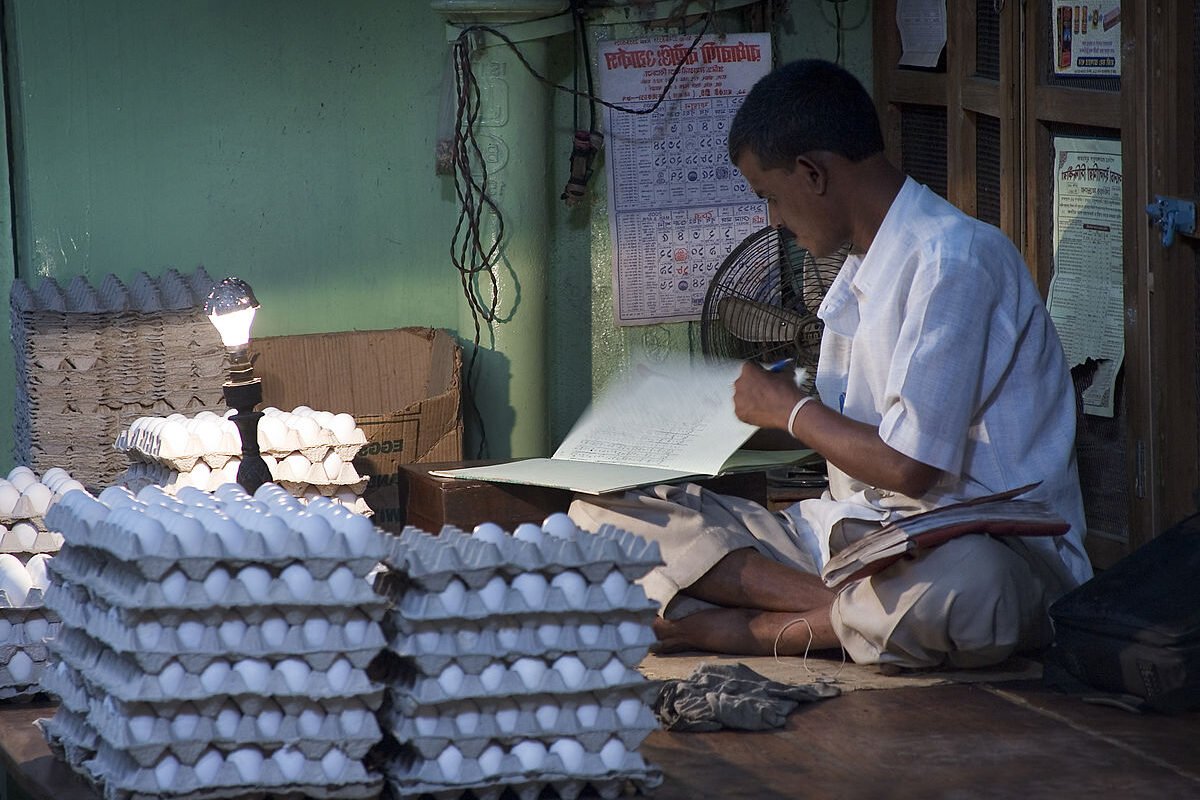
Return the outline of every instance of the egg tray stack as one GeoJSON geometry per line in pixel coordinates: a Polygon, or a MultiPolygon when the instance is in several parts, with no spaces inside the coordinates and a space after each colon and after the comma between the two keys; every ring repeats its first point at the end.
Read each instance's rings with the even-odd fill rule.
{"type": "Polygon", "coordinates": [[[96,500],[82,491],[69,493],[51,510],[46,522],[65,537],[63,548],[50,564],[52,582],[45,601],[63,620],[60,635],[50,643],[51,663],[42,676],[42,688],[61,699],[54,718],[40,721],[52,750],[111,799],[166,797],[180,800],[277,795],[335,798],[377,797],[383,785],[379,774],[366,768],[362,758],[382,738],[376,716],[383,688],[367,676],[366,666],[385,646],[380,623],[386,604],[366,579],[384,552],[383,536],[368,520],[324,499],[305,506],[279,486],[265,483],[252,498],[234,484],[221,487],[215,494],[185,488],[174,498],[151,486],[134,495],[122,487],[109,487],[96,500]]]}
{"type": "Polygon", "coordinates": [[[125,467],[125,460],[110,447],[124,426],[139,416],[223,408],[221,386],[226,354],[216,331],[202,313],[202,305],[214,282],[201,267],[187,276],[170,269],[157,279],[140,272],[128,286],[110,274],[95,288],[83,276],[74,277],[64,289],[51,278],[44,278],[34,289],[19,280],[13,282],[10,296],[12,337],[17,378],[14,420],[16,460],[42,472],[54,466],[63,467],[88,487],[110,486],[125,467]]]}
{"type": "Polygon", "coordinates": [[[41,692],[39,681],[48,659],[47,640],[58,634],[59,618],[43,602],[48,583],[47,562],[61,546],[62,537],[46,530],[43,520],[48,507],[65,493],[83,487],[63,470],[56,468],[48,469],[41,481],[29,467],[17,466],[0,483],[0,700],[27,699],[41,692]]]}
{"type": "Polygon", "coordinates": [[[525,523],[510,536],[495,524],[480,525],[471,536],[448,526],[436,537],[409,526],[394,542],[376,586],[395,604],[385,619],[390,664],[383,678],[388,685],[381,717],[386,738],[379,755],[387,783],[396,796],[491,800],[510,793],[526,800],[555,796],[570,799],[589,789],[608,799],[630,789],[650,789],[661,783],[661,771],[645,762],[636,749],[657,723],[649,705],[657,689],[635,669],[655,638],[650,626],[657,609],[634,581],[661,562],[658,545],[609,526],[594,534],[580,531],[565,514],[554,514],[541,527],[525,523]]]}
{"type": "MultiPolygon", "coordinates": [[[[357,473],[352,461],[368,439],[350,414],[313,410],[303,405],[290,412],[267,406],[257,428],[259,449],[274,481],[302,500],[328,497],[356,513],[367,515],[373,513],[361,496],[369,480],[357,473]]],[[[211,491],[221,485],[235,482],[241,462],[241,437],[232,419],[204,410],[190,418],[180,414],[136,419],[116,440],[115,449],[126,454],[131,462],[118,482],[136,492],[146,485],[158,485],[171,494],[186,486],[211,491]]]]}

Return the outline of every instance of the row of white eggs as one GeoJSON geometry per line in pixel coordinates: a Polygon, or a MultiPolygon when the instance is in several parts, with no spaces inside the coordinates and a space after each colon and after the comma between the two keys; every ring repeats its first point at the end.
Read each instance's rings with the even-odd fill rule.
{"type": "Polygon", "coordinates": [[[33,470],[24,466],[17,466],[11,470],[6,479],[0,479],[0,518],[12,518],[17,515],[28,518],[44,516],[54,497],[75,489],[84,489],[83,485],[72,478],[65,470],[56,467],[47,470],[40,481],[33,470]],[[23,508],[24,514],[18,513],[23,508]]]}
{"type": "MultiPolygon", "coordinates": [[[[368,722],[375,717],[364,705],[336,710],[330,710],[317,706],[305,708],[295,715],[296,731],[307,740],[338,733],[344,740],[374,733],[376,727],[368,722]],[[327,727],[329,719],[334,720],[334,730],[327,727]]],[[[280,734],[286,715],[279,706],[273,703],[254,714],[248,714],[231,702],[226,702],[213,716],[204,718],[211,722],[211,737],[220,740],[234,740],[248,721],[253,727],[255,733],[265,741],[272,741],[280,734]]],[[[131,741],[140,744],[161,740],[164,733],[177,742],[193,741],[200,729],[202,716],[193,712],[176,712],[168,719],[148,714],[134,714],[123,719],[131,741]],[[167,730],[162,732],[160,722],[166,723],[167,730]]]]}
{"type": "Polygon", "coordinates": [[[51,630],[51,621],[42,614],[32,613],[18,621],[10,620],[4,616],[0,616],[0,645],[24,643],[29,644],[44,643],[51,630]]]}
{"type": "MultiPolygon", "coordinates": [[[[584,686],[589,670],[576,655],[563,655],[548,664],[544,659],[532,657],[519,658],[510,665],[497,661],[491,663],[482,670],[477,677],[481,688],[487,692],[494,692],[500,689],[507,675],[515,674],[527,691],[542,689],[549,673],[556,672],[568,690],[578,689],[584,686]]],[[[459,664],[451,663],[444,668],[436,678],[437,684],[448,697],[456,697],[464,690],[469,676],[459,664]]],[[[606,686],[621,684],[629,679],[629,669],[615,656],[602,669],[593,671],[598,673],[606,686]]]]}
{"type": "Polygon", "coordinates": [[[450,652],[477,653],[486,641],[510,653],[521,646],[521,637],[531,632],[540,643],[548,649],[556,646],[562,641],[564,630],[568,628],[576,633],[577,642],[585,646],[591,646],[599,643],[606,627],[614,628],[622,645],[629,646],[643,642],[647,625],[629,620],[605,624],[586,622],[563,624],[555,622],[543,622],[527,626],[507,624],[490,617],[487,621],[489,628],[486,636],[466,625],[450,630],[426,630],[415,633],[406,638],[417,654],[450,652]]]}
{"type": "MultiPolygon", "coordinates": [[[[501,575],[495,575],[479,590],[471,590],[460,578],[454,578],[436,595],[447,614],[461,613],[468,608],[468,595],[476,594],[487,611],[499,612],[505,608],[510,589],[521,596],[528,609],[544,608],[550,589],[558,589],[569,608],[582,610],[588,606],[588,582],[580,572],[568,569],[548,579],[540,573],[526,572],[514,577],[508,583],[501,575]]],[[[613,569],[600,584],[604,597],[611,606],[621,606],[625,601],[631,584],[620,571],[613,569]]]]}
{"type": "MultiPolygon", "coordinates": [[[[266,692],[270,686],[279,686],[279,680],[288,692],[303,693],[307,691],[314,674],[322,675],[329,688],[335,692],[345,691],[351,686],[356,670],[348,659],[336,658],[326,670],[316,670],[301,657],[289,657],[273,662],[264,659],[242,658],[233,662],[223,659],[214,659],[196,676],[201,688],[210,695],[231,694],[226,690],[235,674],[240,678],[247,691],[258,693],[266,692]]],[[[190,673],[178,661],[170,661],[155,675],[146,675],[157,681],[159,689],[167,696],[177,696],[190,673]]]]}
{"type": "MultiPolygon", "coordinates": [[[[132,423],[125,438],[125,446],[162,458],[176,458],[199,455],[240,452],[242,448],[238,429],[230,418],[232,410],[221,416],[209,411],[202,411],[190,418],[178,413],[165,417],[140,417],[132,423]]],[[[258,426],[258,443],[261,449],[273,452],[289,452],[330,443],[365,444],[365,438],[353,417],[347,413],[316,412],[303,405],[292,412],[281,411],[272,407],[264,408],[258,426]]]]}
{"type": "MultiPolygon", "coordinates": [[[[505,756],[511,752],[524,772],[531,772],[543,769],[549,756],[557,756],[566,772],[577,775],[584,764],[586,752],[582,744],[575,738],[558,738],[547,746],[544,742],[534,739],[523,740],[506,749],[497,744],[490,746],[481,753],[477,760],[478,766],[484,778],[493,777],[501,773],[505,756]]],[[[462,781],[465,763],[469,761],[457,747],[450,745],[437,757],[436,762],[446,783],[458,783],[462,781]]],[[[606,770],[619,770],[623,765],[629,751],[619,739],[613,737],[599,750],[599,760],[606,770]]]]}
{"type": "MultiPolygon", "coordinates": [[[[207,598],[217,604],[227,596],[235,582],[241,585],[250,599],[262,603],[311,603],[318,581],[303,563],[292,563],[275,574],[263,566],[252,564],[233,572],[220,565],[214,566],[201,582],[207,598]]],[[[361,589],[358,584],[367,582],[345,566],[338,566],[321,583],[326,584],[334,601],[349,601],[361,595],[361,589]]],[[[193,582],[180,570],[173,570],[164,576],[160,584],[162,597],[169,604],[182,607],[191,595],[190,589],[193,582]]]]}
{"type": "MultiPolygon", "coordinates": [[[[267,761],[273,762],[284,780],[290,782],[302,777],[307,760],[297,748],[283,747],[268,755],[259,747],[242,747],[226,754],[215,748],[207,749],[189,768],[195,781],[202,787],[211,786],[225,764],[231,764],[242,782],[251,785],[258,783],[263,776],[264,766],[267,761]]],[[[168,752],[152,769],[159,788],[177,790],[179,786],[181,764],[177,757],[168,752]]],[[[319,760],[325,779],[332,782],[342,777],[351,761],[340,749],[332,748],[319,760]]]]}
{"type": "MultiPolygon", "coordinates": [[[[234,483],[219,486],[215,497],[199,490],[181,490],[174,496],[153,485],[144,488],[135,496],[123,487],[107,487],[96,500],[85,493],[69,493],[59,504],[61,519],[85,524],[94,531],[104,522],[136,538],[145,553],[161,553],[166,539],[172,539],[184,555],[204,556],[207,535],[212,534],[230,552],[238,552],[250,531],[260,534],[268,553],[285,553],[293,534],[297,533],[311,554],[323,552],[337,535],[343,537],[350,553],[362,553],[378,543],[378,532],[370,520],[327,498],[316,498],[306,504],[275,484],[263,484],[252,498],[234,483]]],[[[251,578],[247,590],[266,585],[259,579],[251,578]]],[[[303,576],[289,578],[284,574],[285,581],[305,581],[303,576]]],[[[74,535],[78,530],[62,530],[63,535],[74,535]]]]}
{"type": "Polygon", "coordinates": [[[7,596],[9,605],[13,607],[23,606],[31,589],[38,589],[45,591],[49,585],[49,579],[46,562],[52,557],[48,554],[37,554],[31,557],[27,563],[23,563],[20,559],[9,553],[0,553],[0,588],[7,596]]]}
{"type": "MultiPolygon", "coordinates": [[[[549,732],[569,724],[572,720],[564,720],[563,715],[572,715],[579,726],[589,730],[596,725],[601,715],[601,705],[593,702],[581,702],[572,709],[555,702],[546,702],[538,705],[532,714],[539,730],[549,732]]],[[[442,720],[448,718],[453,722],[455,733],[461,736],[470,736],[478,730],[482,721],[481,712],[474,708],[448,715],[438,716],[421,712],[412,718],[413,729],[417,736],[434,737],[439,734],[442,720]]],[[[616,719],[624,726],[631,727],[640,723],[645,704],[637,698],[629,697],[619,701],[615,708],[616,719]]],[[[505,734],[515,733],[520,720],[520,712],[517,706],[510,702],[489,712],[499,731],[505,734]]],[[[527,735],[532,735],[534,731],[526,731],[527,735]]]]}
{"type": "MultiPolygon", "coordinates": [[[[547,535],[559,539],[574,539],[581,531],[566,513],[557,512],[548,516],[540,526],[534,523],[521,523],[512,532],[512,538],[538,546],[542,545],[547,535]]],[[[510,535],[499,525],[492,522],[485,522],[474,527],[471,538],[499,545],[510,535]]]]}
{"type": "MultiPolygon", "coordinates": [[[[296,625],[290,625],[281,617],[269,617],[254,625],[236,616],[228,617],[215,626],[217,638],[224,647],[234,651],[241,647],[251,633],[255,634],[264,647],[280,649],[290,640],[302,642],[308,648],[321,648],[336,632],[347,648],[357,648],[365,644],[371,631],[371,622],[364,614],[357,614],[343,622],[333,622],[323,617],[310,617],[296,625]]],[[[167,627],[154,619],[136,624],[133,630],[139,646],[148,651],[155,651],[168,631],[180,648],[194,652],[202,646],[212,627],[195,620],[185,620],[167,627]]]]}

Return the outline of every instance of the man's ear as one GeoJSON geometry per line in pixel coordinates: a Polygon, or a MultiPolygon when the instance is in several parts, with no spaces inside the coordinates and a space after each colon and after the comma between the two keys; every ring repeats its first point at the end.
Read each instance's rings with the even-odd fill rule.
{"type": "Polygon", "coordinates": [[[826,192],[828,183],[828,166],[818,153],[808,153],[795,157],[794,172],[804,185],[815,194],[822,195],[826,192]]]}

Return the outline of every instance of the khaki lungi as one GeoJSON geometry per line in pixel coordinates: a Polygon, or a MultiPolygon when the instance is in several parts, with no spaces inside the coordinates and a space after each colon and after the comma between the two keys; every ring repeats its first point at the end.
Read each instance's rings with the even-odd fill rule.
{"type": "MultiPolygon", "coordinates": [[[[914,668],[944,665],[975,667],[998,663],[1017,651],[1044,647],[1053,639],[1047,607],[1066,589],[1017,538],[1006,544],[985,535],[967,535],[907,558],[868,578],[848,584],[834,597],[830,620],[841,643],[855,663],[890,663],[914,668]]],[[[770,512],[752,501],[711,492],[694,484],[662,485],[613,497],[576,499],[568,514],[580,527],[594,530],[607,523],[659,543],[665,564],[646,575],[641,582],[647,596],[659,603],[664,617],[677,618],[714,606],[682,593],[734,549],[752,548],[769,558],[815,576],[820,573],[803,534],[786,515],[770,512]]],[[[853,520],[836,538],[846,545],[879,524],[853,520]]],[[[818,511],[820,500],[807,500],[818,511]]]]}

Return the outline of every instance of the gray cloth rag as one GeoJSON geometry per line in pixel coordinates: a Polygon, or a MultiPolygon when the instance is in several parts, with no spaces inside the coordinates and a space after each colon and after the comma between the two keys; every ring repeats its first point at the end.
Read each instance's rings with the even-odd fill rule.
{"type": "Polygon", "coordinates": [[[766,730],[783,726],[788,715],[802,703],[833,697],[841,693],[837,687],[823,683],[790,685],[771,680],[743,664],[706,664],[699,666],[688,678],[667,680],[662,684],[653,709],[666,730],[682,732],[704,732],[725,729],[748,730],[766,730]]]}

